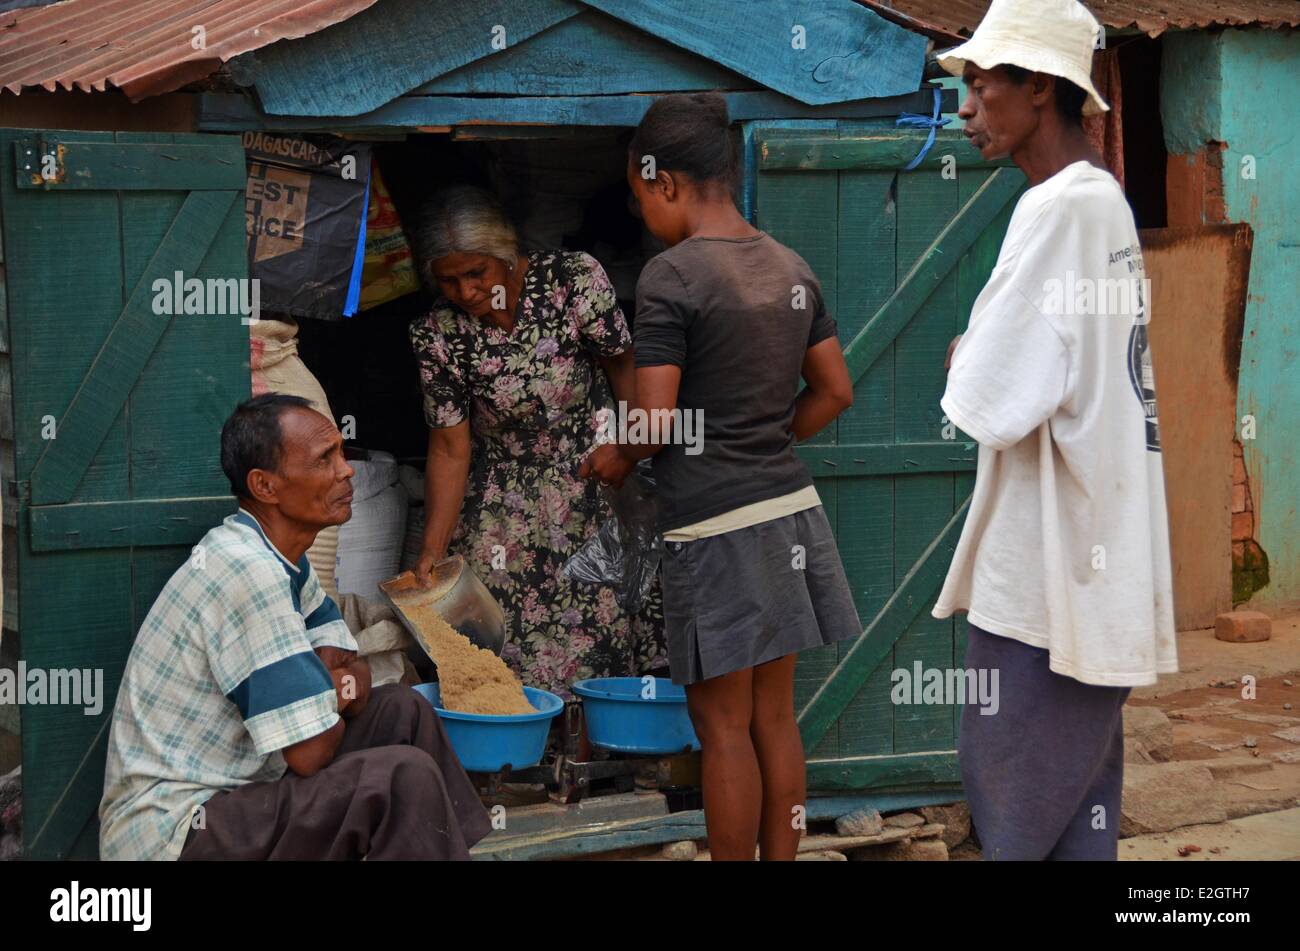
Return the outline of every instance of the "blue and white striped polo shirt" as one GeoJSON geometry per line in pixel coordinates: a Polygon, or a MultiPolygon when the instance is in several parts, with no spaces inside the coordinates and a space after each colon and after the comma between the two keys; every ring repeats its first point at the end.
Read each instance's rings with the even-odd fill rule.
{"type": "Polygon", "coordinates": [[[287,767],[280,750],[325,731],[339,721],[333,680],[313,649],[328,645],[354,651],[358,648],[333,600],[324,593],[305,555],[294,565],[273,546],[255,518],[242,509],[206,534],[189,559],[169,580],[144,621],[127,662],[113,716],[100,818],[102,859],[176,859],[182,850],[197,807],[219,791],[282,777],[287,767]]]}

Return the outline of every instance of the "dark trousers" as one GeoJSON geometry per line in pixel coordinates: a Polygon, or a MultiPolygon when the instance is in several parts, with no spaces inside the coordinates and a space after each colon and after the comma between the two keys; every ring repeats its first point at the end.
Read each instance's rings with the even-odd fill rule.
{"type": "Polygon", "coordinates": [[[1123,741],[1122,710],[1130,688],[1089,685],[1050,671],[1048,651],[969,626],[965,668],[999,670],[999,712],[982,716],[979,707],[968,703],[962,712],[958,749],[964,788],[985,860],[1116,860],[1123,780],[1123,741]]]}
{"type": "Polygon", "coordinates": [[[468,849],[490,831],[490,820],[451,747],[442,724],[431,705],[406,686],[388,685],[374,689],[364,711],[346,723],[344,737],[332,763],[310,778],[288,771],[277,781],[249,784],[214,795],[204,806],[204,828],[191,830],[180,859],[283,860],[405,859],[468,860],[468,849]]]}

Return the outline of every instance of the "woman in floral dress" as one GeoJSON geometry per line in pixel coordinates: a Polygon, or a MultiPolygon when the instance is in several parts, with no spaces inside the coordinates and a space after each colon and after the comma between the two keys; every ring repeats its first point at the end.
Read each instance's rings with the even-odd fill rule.
{"type": "Polygon", "coordinates": [[[414,320],[409,331],[419,364],[430,435],[425,480],[426,524],[417,574],[424,575],[447,553],[461,553],[501,604],[507,618],[507,642],[502,654],[526,683],[568,697],[573,681],[598,676],[636,676],[667,664],[658,583],[636,616],[619,608],[612,588],[575,583],[562,574],[563,564],[610,514],[595,483],[578,477],[578,467],[596,439],[596,411],[610,404],[610,384],[617,399],[630,401],[634,372],[630,336],[610,282],[600,265],[588,254],[548,251],[520,254],[515,229],[490,192],[459,185],[439,194],[415,240],[425,274],[441,294],[430,313],[414,320]]]}

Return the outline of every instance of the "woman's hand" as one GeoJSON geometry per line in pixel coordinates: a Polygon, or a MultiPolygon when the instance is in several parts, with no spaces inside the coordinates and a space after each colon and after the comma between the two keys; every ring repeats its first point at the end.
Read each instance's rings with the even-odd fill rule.
{"type": "Polygon", "coordinates": [[[446,557],[445,553],[429,549],[424,549],[413,569],[413,576],[421,588],[427,589],[433,586],[432,572],[435,565],[446,557]]]}
{"type": "Polygon", "coordinates": [[[606,444],[597,447],[586,458],[581,465],[578,473],[581,478],[595,478],[603,483],[620,489],[625,479],[635,467],[635,462],[623,455],[616,444],[606,444]]]}

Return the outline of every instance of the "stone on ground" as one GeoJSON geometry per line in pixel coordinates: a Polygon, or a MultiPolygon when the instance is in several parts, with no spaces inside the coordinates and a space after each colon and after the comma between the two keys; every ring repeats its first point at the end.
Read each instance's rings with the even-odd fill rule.
{"type": "Polygon", "coordinates": [[[951,851],[969,838],[971,826],[969,806],[965,801],[953,804],[921,807],[920,812],[926,823],[938,823],[945,826],[940,838],[951,851]]]}
{"type": "Polygon", "coordinates": [[[1127,764],[1125,770],[1120,834],[1122,838],[1146,833],[1165,832],[1184,826],[1226,821],[1227,813],[1217,794],[1212,773],[1205,764],[1192,761],[1154,764],[1127,764]]]}
{"type": "Polygon", "coordinates": [[[1123,724],[1125,743],[1125,763],[1137,763],[1166,762],[1173,758],[1173,726],[1165,712],[1157,707],[1125,705],[1123,709],[1123,724]]]}
{"type": "Polygon", "coordinates": [[[837,818],[835,822],[836,832],[842,836],[870,836],[880,834],[884,824],[880,813],[875,809],[868,807],[862,807],[837,818]]]}

